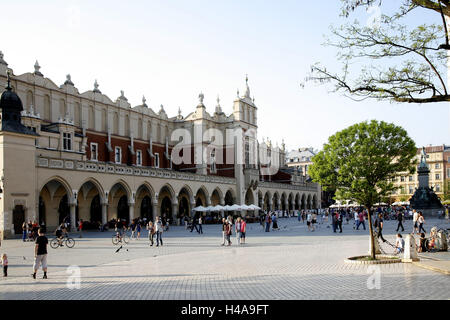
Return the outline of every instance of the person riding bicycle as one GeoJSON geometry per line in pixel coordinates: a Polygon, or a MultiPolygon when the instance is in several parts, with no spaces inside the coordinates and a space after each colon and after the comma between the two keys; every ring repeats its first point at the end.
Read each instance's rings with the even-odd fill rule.
{"type": "Polygon", "coordinates": [[[120,239],[122,239],[123,235],[126,231],[127,230],[126,226],[124,225],[120,219],[118,219],[115,225],[115,229],[117,237],[120,239]]]}
{"type": "Polygon", "coordinates": [[[67,233],[64,222],[63,224],[62,222],[58,227],[55,232],[55,235],[58,240],[58,242],[59,246],[63,246],[63,241],[64,237],[68,234],[67,233]]]}

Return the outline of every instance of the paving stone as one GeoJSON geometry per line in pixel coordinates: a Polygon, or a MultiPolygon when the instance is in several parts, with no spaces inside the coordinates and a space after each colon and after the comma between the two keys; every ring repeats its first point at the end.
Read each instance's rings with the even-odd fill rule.
{"type": "MultiPolygon", "coordinates": [[[[409,264],[392,264],[372,266],[345,264],[345,258],[368,253],[368,231],[353,231],[352,224],[344,225],[344,232],[335,234],[323,224],[314,232],[308,232],[305,225],[293,219],[278,219],[282,230],[267,233],[257,224],[251,224],[247,234],[247,244],[237,247],[234,235],[233,247],[220,247],[222,239],[220,225],[205,225],[203,235],[188,232],[182,227],[173,227],[164,234],[164,247],[149,247],[147,238],[133,241],[118,253],[111,242],[111,233],[87,232],[82,239],[76,238],[77,243],[74,249],[63,248],[49,249],[49,279],[43,281],[41,271],[35,281],[30,277],[32,265],[33,244],[14,240],[5,240],[0,251],[8,253],[10,262],[9,277],[0,279],[0,299],[62,299],[101,300],[119,299],[124,300],[162,300],[257,299],[272,300],[309,299],[449,299],[450,277],[409,264]],[[69,289],[67,285],[69,276],[66,272],[69,265],[78,265],[81,271],[81,289],[69,289]],[[370,290],[367,285],[373,274],[370,270],[380,271],[380,288],[370,290]]],[[[396,221],[386,221],[384,233],[386,239],[394,242],[396,221]]],[[[406,230],[412,230],[412,223],[408,220],[405,224],[406,230]]],[[[443,222],[427,220],[428,226],[443,222]]]]}

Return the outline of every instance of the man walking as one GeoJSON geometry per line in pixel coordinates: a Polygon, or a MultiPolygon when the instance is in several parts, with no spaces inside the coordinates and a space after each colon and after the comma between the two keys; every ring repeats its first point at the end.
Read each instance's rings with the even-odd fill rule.
{"type": "Polygon", "coordinates": [[[267,213],[266,217],[265,218],[265,226],[266,224],[265,232],[270,232],[270,226],[271,220],[270,213],[267,213]]]}
{"type": "Polygon", "coordinates": [[[382,234],[383,224],[382,213],[378,214],[378,218],[375,220],[375,224],[374,225],[377,229],[377,238],[381,238],[382,241],[385,242],[387,241],[384,239],[382,234]]]}
{"type": "Polygon", "coordinates": [[[340,231],[339,233],[342,233],[342,228],[343,216],[341,212],[338,212],[337,215],[337,226],[339,227],[340,231]]]}
{"type": "Polygon", "coordinates": [[[192,223],[190,232],[193,232],[194,227],[195,229],[198,233],[200,233],[198,228],[197,225],[197,220],[195,216],[194,216],[192,220],[192,223]]]}
{"type": "Polygon", "coordinates": [[[160,217],[158,216],[156,219],[155,225],[156,239],[156,247],[160,246],[159,245],[159,243],[163,246],[162,236],[163,228],[163,224],[160,217]]]}
{"type": "Polygon", "coordinates": [[[200,215],[198,222],[198,232],[199,234],[203,234],[202,227],[202,221],[203,223],[202,219],[202,215],[200,215]]]}
{"type": "Polygon", "coordinates": [[[35,278],[36,280],[36,274],[41,264],[44,274],[43,279],[47,279],[47,250],[48,240],[45,236],[41,228],[38,231],[38,235],[39,235],[36,239],[35,244],[36,242],[35,249],[35,258],[33,268],[34,273],[32,275],[34,280],[35,278]]]}
{"type": "Polygon", "coordinates": [[[362,223],[364,230],[366,230],[365,223],[365,218],[364,213],[365,212],[361,211],[358,216],[358,222],[356,230],[359,230],[359,227],[362,223]]]}
{"type": "Polygon", "coordinates": [[[402,232],[404,232],[404,228],[402,223],[404,219],[404,218],[403,214],[404,215],[402,211],[400,211],[397,213],[397,217],[398,225],[396,231],[398,232],[400,227],[402,228],[402,232]]]}

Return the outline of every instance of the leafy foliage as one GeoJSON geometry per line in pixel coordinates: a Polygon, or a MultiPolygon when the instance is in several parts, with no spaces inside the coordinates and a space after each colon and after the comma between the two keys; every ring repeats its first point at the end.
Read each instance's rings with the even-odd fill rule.
{"type": "MultiPolygon", "coordinates": [[[[337,47],[340,51],[337,57],[343,66],[340,73],[328,71],[325,66],[317,63],[311,67],[311,73],[306,80],[318,83],[331,82],[335,84],[334,92],[342,91],[353,99],[362,100],[368,98],[374,98],[380,100],[389,100],[397,102],[424,103],[450,101],[450,97],[444,80],[448,52],[450,48],[448,37],[448,32],[445,16],[450,17],[450,1],[410,0],[404,0],[397,13],[391,16],[382,15],[378,24],[370,26],[363,26],[356,22],[331,29],[332,39],[328,39],[324,45],[337,47]],[[434,11],[442,17],[442,24],[419,25],[411,29],[402,24],[400,19],[416,8],[423,8],[434,11]],[[349,68],[361,60],[370,61],[370,65],[357,68],[361,70],[358,77],[349,68]]],[[[382,1],[368,0],[340,0],[343,2],[342,15],[347,16],[358,7],[368,7],[382,1]]]]}
{"type": "Polygon", "coordinates": [[[389,195],[395,188],[391,181],[403,171],[414,173],[416,164],[413,160],[417,150],[414,142],[403,128],[381,121],[372,120],[371,122],[363,122],[352,126],[337,133],[329,138],[328,142],[320,152],[312,158],[313,163],[309,169],[310,175],[314,181],[320,183],[324,190],[336,190],[336,198],[353,200],[369,208],[380,199],[389,195]]]}

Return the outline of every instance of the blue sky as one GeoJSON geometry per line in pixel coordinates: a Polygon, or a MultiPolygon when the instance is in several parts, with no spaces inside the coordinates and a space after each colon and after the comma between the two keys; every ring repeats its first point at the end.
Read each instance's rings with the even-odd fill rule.
{"type": "MultiPolygon", "coordinates": [[[[363,22],[375,14],[360,10],[347,19],[340,17],[340,1],[303,1],[261,1],[251,0],[203,1],[199,0],[179,1],[42,1],[11,1],[1,5],[2,11],[14,14],[2,15],[2,33],[0,49],[5,55],[5,59],[16,74],[32,71],[36,58],[42,67],[41,72],[59,85],[63,83],[68,72],[81,93],[92,89],[95,78],[100,85],[100,90],[114,100],[119,96],[122,89],[132,105],[139,105],[144,94],[151,109],[157,111],[162,103],[169,116],[175,116],[180,106],[184,116],[194,110],[198,102],[198,94],[203,91],[208,112],[213,113],[218,94],[223,110],[229,115],[238,87],[242,95],[245,85],[245,75],[249,74],[249,85],[258,107],[259,138],[270,137],[273,142],[280,142],[284,138],[288,149],[309,146],[320,149],[330,135],[357,122],[373,119],[388,121],[403,126],[419,146],[431,144],[450,144],[450,109],[447,103],[416,105],[396,104],[371,100],[355,102],[336,93],[330,93],[332,86],[319,86],[309,83],[303,90],[299,85],[308,74],[311,64],[320,61],[330,69],[339,70],[335,49],[322,46],[331,24],[335,25],[358,18],[363,22]]],[[[410,21],[439,22],[439,17],[422,11],[411,17],[410,21]]],[[[391,1],[380,9],[386,13],[400,1],[391,1]]]]}

